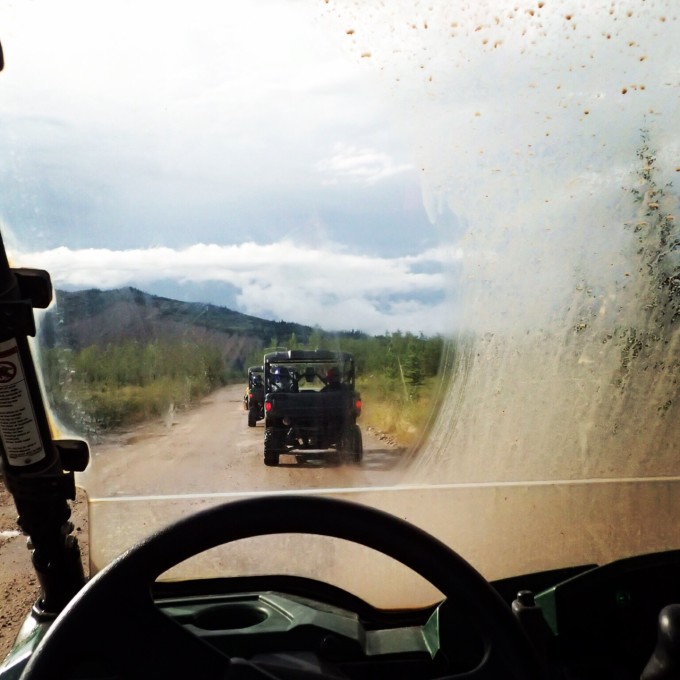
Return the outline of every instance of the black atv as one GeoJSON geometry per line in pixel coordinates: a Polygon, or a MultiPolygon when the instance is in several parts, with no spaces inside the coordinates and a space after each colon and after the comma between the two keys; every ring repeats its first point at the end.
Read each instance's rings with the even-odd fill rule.
{"type": "Polygon", "coordinates": [[[248,412],[248,427],[256,427],[256,422],[264,418],[264,399],[263,366],[252,366],[248,368],[248,382],[246,391],[243,398],[244,403],[244,407],[248,412]]]}
{"type": "Polygon", "coordinates": [[[361,462],[363,455],[362,433],[355,421],[361,412],[361,398],[355,387],[355,367],[351,353],[320,350],[290,350],[264,354],[265,419],[264,464],[270,466],[278,465],[280,455],[294,452],[299,462],[311,451],[317,453],[331,449],[355,463],[361,462]]]}

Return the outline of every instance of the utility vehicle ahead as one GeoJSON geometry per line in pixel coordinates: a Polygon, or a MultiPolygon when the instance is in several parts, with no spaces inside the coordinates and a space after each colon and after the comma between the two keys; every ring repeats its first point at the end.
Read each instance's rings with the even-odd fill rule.
{"type": "Polygon", "coordinates": [[[361,413],[362,404],[360,395],[355,388],[355,369],[354,358],[350,353],[321,350],[290,350],[285,352],[272,352],[264,355],[265,423],[264,446],[264,464],[270,466],[278,465],[280,455],[296,452],[299,458],[312,451],[319,453],[330,449],[356,463],[361,462],[363,454],[362,435],[356,421],[361,413]]]}
{"type": "Polygon", "coordinates": [[[248,412],[248,427],[255,427],[257,422],[264,418],[264,393],[263,370],[263,366],[250,366],[248,370],[247,388],[244,397],[244,407],[248,412]]]}

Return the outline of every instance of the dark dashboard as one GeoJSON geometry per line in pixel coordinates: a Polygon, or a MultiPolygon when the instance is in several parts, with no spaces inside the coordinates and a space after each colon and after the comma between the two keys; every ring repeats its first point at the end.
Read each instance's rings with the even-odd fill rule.
{"type": "MultiPolygon", "coordinates": [[[[165,614],[211,645],[230,656],[245,656],[280,672],[282,667],[326,674],[330,677],[363,678],[387,677],[434,678],[473,670],[485,651],[466,621],[457,616],[452,603],[411,611],[381,611],[344,591],[316,581],[279,576],[180,583],[156,584],[156,602],[165,614]]],[[[664,607],[680,600],[680,550],[633,557],[601,566],[589,565],[505,579],[492,584],[509,606],[520,590],[532,590],[545,620],[545,636],[536,640],[536,629],[528,630],[536,645],[542,648],[548,667],[548,677],[570,679],[639,679],[656,646],[659,614],[664,607]]]]}
{"type": "MultiPolygon", "coordinates": [[[[666,606],[680,602],[680,551],[669,551],[622,559],[600,567],[590,568],[537,595],[536,600],[543,612],[553,634],[551,658],[562,669],[565,678],[639,678],[655,649],[658,635],[660,613],[666,606]]],[[[673,674],[657,677],[680,677],[680,666],[674,666],[673,651],[671,649],[669,663],[675,669],[673,674]]],[[[680,636],[680,630],[670,630],[670,635],[680,636]]],[[[674,653],[680,661],[680,646],[674,653]]]]}

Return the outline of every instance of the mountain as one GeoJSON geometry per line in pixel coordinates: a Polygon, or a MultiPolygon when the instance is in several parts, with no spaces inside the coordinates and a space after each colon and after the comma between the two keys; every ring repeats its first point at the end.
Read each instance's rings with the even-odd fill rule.
{"type": "Polygon", "coordinates": [[[40,338],[44,346],[80,349],[93,345],[103,346],[129,341],[149,342],[158,339],[174,339],[199,343],[207,343],[220,347],[232,368],[241,368],[248,356],[272,343],[285,343],[293,333],[299,341],[306,342],[314,330],[312,327],[281,321],[271,321],[247,315],[216,305],[179,301],[153,295],[131,287],[105,291],[97,289],[72,292],[56,291],[56,303],[45,315],[40,326],[40,338]]]}

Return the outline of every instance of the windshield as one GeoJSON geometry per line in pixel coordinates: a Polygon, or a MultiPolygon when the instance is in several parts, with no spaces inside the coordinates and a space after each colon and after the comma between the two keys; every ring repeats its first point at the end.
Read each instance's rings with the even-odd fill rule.
{"type": "MultiPolygon", "coordinates": [[[[680,438],[680,234],[677,221],[679,47],[677,9],[672,1],[418,2],[101,3],[36,1],[0,7],[5,69],[0,78],[0,221],[12,266],[48,269],[57,293],[33,343],[55,431],[89,440],[91,467],[78,478],[90,498],[90,560],[93,573],[152,530],[201,507],[252,494],[303,492],[345,497],[385,509],[426,529],[453,547],[490,579],[678,547],[673,513],[678,501],[678,442],[680,438]],[[320,401],[337,415],[314,420],[320,401]],[[347,400],[324,390],[338,380],[347,400]],[[265,432],[278,408],[277,431],[265,432]]],[[[331,580],[383,606],[429,603],[436,595],[425,585],[403,585],[408,576],[362,550],[343,552],[336,541],[287,536],[249,541],[193,559],[165,576],[177,578],[287,571],[331,580]]]]}

